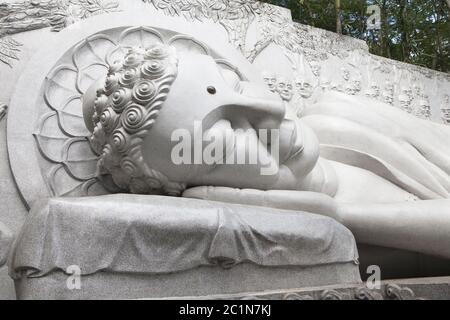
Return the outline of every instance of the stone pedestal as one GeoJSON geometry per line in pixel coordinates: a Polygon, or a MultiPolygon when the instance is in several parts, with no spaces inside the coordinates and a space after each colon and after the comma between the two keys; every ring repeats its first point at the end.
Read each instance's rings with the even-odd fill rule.
{"type": "Polygon", "coordinates": [[[66,299],[157,298],[173,296],[202,296],[340,284],[351,284],[360,282],[355,241],[350,231],[332,219],[308,213],[229,204],[189,199],[149,196],[115,195],[106,197],[52,199],[33,208],[16,242],[10,261],[11,276],[15,279],[18,299],[66,299]],[[67,283],[73,282],[77,274],[67,274],[80,270],[80,291],[67,283]]]}

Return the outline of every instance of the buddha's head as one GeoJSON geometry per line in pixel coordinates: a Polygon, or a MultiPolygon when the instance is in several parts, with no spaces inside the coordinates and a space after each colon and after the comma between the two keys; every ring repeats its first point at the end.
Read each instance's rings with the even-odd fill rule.
{"type": "Polygon", "coordinates": [[[304,158],[302,137],[297,122],[285,120],[285,106],[278,95],[270,92],[265,86],[249,82],[228,62],[214,59],[210,56],[186,51],[178,52],[172,47],[163,45],[143,49],[130,49],[123,58],[111,65],[106,79],[101,79],[89,89],[83,98],[83,110],[87,128],[92,132],[91,143],[99,155],[99,176],[112,177],[112,181],[123,192],[179,195],[186,187],[204,185],[224,186],[240,188],[269,189],[294,189],[298,181],[312,170],[318,157],[318,144],[312,140],[314,153],[304,158]],[[227,136],[218,162],[210,163],[196,159],[217,136],[227,136]],[[257,162],[245,164],[229,163],[228,159],[236,154],[249,156],[249,146],[258,146],[257,162]],[[189,161],[181,163],[174,161],[175,148],[184,137],[189,150],[189,161]],[[263,142],[271,139],[272,132],[277,132],[279,149],[277,154],[263,142]],[[261,174],[261,168],[276,167],[273,174],[261,174]],[[260,136],[263,131],[268,133],[267,137],[260,136]]]}

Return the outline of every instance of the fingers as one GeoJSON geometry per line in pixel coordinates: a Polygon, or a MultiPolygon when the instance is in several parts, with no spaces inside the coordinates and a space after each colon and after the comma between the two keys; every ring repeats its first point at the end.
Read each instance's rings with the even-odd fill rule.
{"type": "Polygon", "coordinates": [[[223,187],[209,187],[204,186],[189,189],[184,192],[183,197],[239,204],[246,205],[261,206],[287,210],[304,211],[331,217],[339,221],[337,206],[333,198],[320,193],[282,190],[274,190],[266,191],[251,189],[239,189],[223,187]]]}

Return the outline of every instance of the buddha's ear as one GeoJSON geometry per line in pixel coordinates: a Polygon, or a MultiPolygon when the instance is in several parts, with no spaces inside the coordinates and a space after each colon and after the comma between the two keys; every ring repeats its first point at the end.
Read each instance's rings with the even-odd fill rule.
{"type": "Polygon", "coordinates": [[[204,55],[210,55],[210,51],[208,47],[208,46],[197,40],[189,36],[179,35],[177,35],[170,39],[168,43],[171,46],[175,47],[178,53],[179,52],[190,52],[199,54],[204,55]]]}

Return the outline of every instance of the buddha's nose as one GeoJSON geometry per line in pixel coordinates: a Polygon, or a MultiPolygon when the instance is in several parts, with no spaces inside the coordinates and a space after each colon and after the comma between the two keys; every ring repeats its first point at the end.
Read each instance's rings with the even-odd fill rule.
{"type": "Polygon", "coordinates": [[[286,110],[283,102],[278,95],[272,93],[264,87],[262,88],[258,86],[246,86],[243,90],[238,100],[237,106],[242,110],[242,115],[246,116],[255,129],[279,129],[281,123],[285,117],[286,110]]]}

